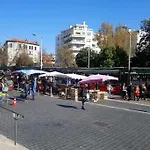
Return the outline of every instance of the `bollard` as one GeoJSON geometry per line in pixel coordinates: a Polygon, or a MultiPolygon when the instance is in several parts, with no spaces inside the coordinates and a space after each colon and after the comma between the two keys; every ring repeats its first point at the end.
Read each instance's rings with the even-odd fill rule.
{"type": "Polygon", "coordinates": [[[65,98],[67,101],[67,88],[65,88],[65,98]]]}
{"type": "Polygon", "coordinates": [[[23,119],[24,117],[24,116],[14,113],[13,112],[14,122],[15,120],[14,127],[14,145],[18,144],[17,143],[17,129],[18,131],[17,126],[18,128],[17,121],[19,119],[23,119]]]}
{"type": "Polygon", "coordinates": [[[75,101],[78,101],[78,89],[75,89],[75,101]]]}
{"type": "Polygon", "coordinates": [[[50,88],[50,97],[53,97],[52,85],[50,88]]]}

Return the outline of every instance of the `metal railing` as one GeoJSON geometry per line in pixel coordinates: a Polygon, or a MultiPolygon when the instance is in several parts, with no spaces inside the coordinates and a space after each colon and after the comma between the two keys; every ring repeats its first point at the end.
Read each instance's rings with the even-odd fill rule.
{"type": "Polygon", "coordinates": [[[5,107],[1,105],[0,104],[0,108],[1,108],[10,112],[13,114],[14,122],[15,120],[14,125],[14,145],[18,144],[17,143],[17,120],[20,119],[24,119],[24,115],[21,114],[15,111],[5,107]]]}

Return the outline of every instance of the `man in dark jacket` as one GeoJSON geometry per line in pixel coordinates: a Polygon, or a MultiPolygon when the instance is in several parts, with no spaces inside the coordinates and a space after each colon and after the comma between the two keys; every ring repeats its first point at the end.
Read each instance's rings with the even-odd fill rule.
{"type": "Polygon", "coordinates": [[[128,93],[128,101],[133,99],[134,92],[134,88],[132,84],[133,83],[130,83],[127,89],[128,93]]]}
{"type": "Polygon", "coordinates": [[[85,109],[84,104],[86,100],[87,92],[88,85],[84,85],[81,92],[82,92],[82,109],[86,110],[85,109]]]}

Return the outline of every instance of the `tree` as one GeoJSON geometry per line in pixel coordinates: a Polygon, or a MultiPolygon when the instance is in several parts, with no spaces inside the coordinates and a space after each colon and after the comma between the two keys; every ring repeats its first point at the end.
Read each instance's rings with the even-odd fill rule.
{"type": "Polygon", "coordinates": [[[16,66],[21,66],[19,67],[24,66],[32,66],[33,65],[33,61],[31,57],[29,57],[28,53],[25,51],[23,51],[23,52],[19,54],[18,58],[16,60],[16,66]]]}
{"type": "MultiPolygon", "coordinates": [[[[119,47],[124,49],[125,50],[127,54],[129,54],[130,46],[130,34],[128,30],[128,27],[126,27],[121,24],[120,25],[116,27],[115,32],[114,41],[116,42],[114,43],[116,46],[120,46],[119,47]]],[[[131,31],[131,45],[132,43],[131,55],[133,56],[135,52],[137,40],[137,32],[135,31],[131,31]]]]}
{"type": "Polygon", "coordinates": [[[77,53],[76,59],[76,63],[78,67],[88,67],[88,53],[90,50],[90,67],[98,67],[99,66],[98,61],[99,58],[98,57],[99,53],[98,55],[96,52],[89,48],[83,48],[83,50],[82,48],[78,54],[77,53]]]}
{"type": "Polygon", "coordinates": [[[148,20],[143,20],[141,23],[143,24],[141,26],[142,36],[139,43],[138,42],[138,46],[137,51],[141,51],[145,49],[145,48],[149,46],[150,42],[150,19],[148,20]]]}
{"type": "Polygon", "coordinates": [[[57,59],[56,62],[59,67],[72,67],[76,66],[75,59],[73,52],[69,47],[63,47],[59,49],[58,48],[57,57],[56,55],[57,59]]]}
{"type": "Polygon", "coordinates": [[[118,45],[115,49],[115,53],[113,57],[114,62],[114,66],[117,67],[123,66],[123,67],[127,66],[128,62],[128,56],[126,52],[125,52],[123,48],[120,48],[118,45]]]}
{"type": "Polygon", "coordinates": [[[103,48],[100,54],[101,55],[102,63],[103,61],[102,66],[105,67],[113,67],[114,65],[114,61],[113,60],[115,52],[115,47],[113,46],[107,46],[103,48]]]}
{"type": "Polygon", "coordinates": [[[150,18],[149,20],[146,20],[142,21],[141,28],[141,29],[143,33],[139,43],[138,44],[137,50],[134,57],[132,59],[132,66],[143,67],[150,67],[150,58],[149,60],[150,56],[150,18]]]}
{"type": "Polygon", "coordinates": [[[101,24],[101,26],[97,34],[98,46],[102,48],[103,48],[107,45],[112,45],[110,46],[114,45],[114,30],[112,25],[108,23],[104,22],[101,24]]]}
{"type": "Polygon", "coordinates": [[[0,66],[7,66],[8,62],[8,53],[6,48],[4,47],[2,48],[0,48],[0,66]]]}

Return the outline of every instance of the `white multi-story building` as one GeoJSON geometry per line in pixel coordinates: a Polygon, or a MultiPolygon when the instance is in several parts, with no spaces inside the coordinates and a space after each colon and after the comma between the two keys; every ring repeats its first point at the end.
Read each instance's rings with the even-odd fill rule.
{"type": "Polygon", "coordinates": [[[38,43],[36,42],[26,40],[22,40],[13,38],[14,39],[7,40],[4,45],[6,52],[7,50],[8,56],[8,65],[15,65],[14,58],[25,51],[28,53],[29,57],[31,57],[34,63],[39,63],[40,61],[39,57],[40,55],[40,47],[38,43]]]}
{"type": "Polygon", "coordinates": [[[98,47],[96,38],[94,33],[92,29],[89,29],[87,25],[86,26],[85,22],[84,20],[83,24],[77,24],[74,26],[72,26],[70,25],[69,29],[67,29],[63,31],[58,35],[56,37],[56,59],[60,59],[58,58],[57,57],[58,49],[62,47],[68,46],[73,52],[74,55],[76,56],[81,49],[87,47],[88,47],[97,52],[100,52],[100,48],[98,47]]]}

